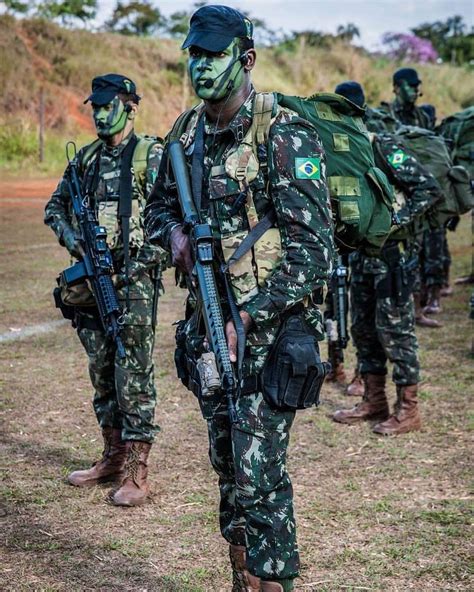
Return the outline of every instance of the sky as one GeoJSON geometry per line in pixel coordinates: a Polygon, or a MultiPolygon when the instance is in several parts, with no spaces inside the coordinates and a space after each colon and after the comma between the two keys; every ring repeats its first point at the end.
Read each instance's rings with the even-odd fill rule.
{"type": "MultiPolygon", "coordinates": [[[[263,19],[270,29],[282,29],[286,32],[305,30],[309,29],[335,33],[338,25],[352,22],[358,27],[361,33],[360,43],[370,49],[378,49],[382,34],[388,31],[401,32],[408,32],[410,28],[422,23],[445,19],[456,14],[462,15],[470,28],[474,23],[474,0],[298,0],[214,0],[216,4],[220,2],[247,12],[252,16],[263,19]]],[[[166,17],[173,12],[190,9],[194,2],[187,0],[152,0],[152,4],[157,6],[166,17]]],[[[108,18],[116,5],[116,0],[99,0],[99,11],[96,25],[108,18]]]]}

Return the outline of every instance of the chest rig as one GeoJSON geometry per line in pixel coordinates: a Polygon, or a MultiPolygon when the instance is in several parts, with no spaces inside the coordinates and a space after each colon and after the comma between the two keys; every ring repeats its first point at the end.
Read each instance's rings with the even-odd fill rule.
{"type": "MultiPolygon", "coordinates": [[[[243,130],[229,149],[224,151],[219,163],[211,167],[208,179],[208,186],[203,190],[209,194],[209,206],[217,220],[220,244],[226,268],[228,272],[236,304],[240,305],[253,298],[281,260],[282,252],[280,231],[275,225],[276,217],[269,193],[268,158],[268,140],[270,128],[278,113],[272,94],[257,93],[254,98],[252,113],[252,122],[247,132],[243,130]]],[[[203,104],[185,113],[177,121],[170,135],[170,140],[179,139],[188,153],[194,142],[199,119],[203,114],[203,104]]]]}
{"type": "Polygon", "coordinates": [[[155,142],[155,138],[139,137],[133,135],[120,155],[120,167],[117,167],[118,154],[103,154],[103,141],[97,140],[87,147],[81,160],[82,168],[84,172],[83,190],[92,200],[96,210],[99,224],[106,227],[109,246],[113,251],[124,252],[129,248],[134,252],[143,245],[144,239],[141,221],[141,212],[145,205],[144,201],[145,197],[140,191],[140,187],[144,187],[146,182],[146,169],[149,150],[155,142]]]}

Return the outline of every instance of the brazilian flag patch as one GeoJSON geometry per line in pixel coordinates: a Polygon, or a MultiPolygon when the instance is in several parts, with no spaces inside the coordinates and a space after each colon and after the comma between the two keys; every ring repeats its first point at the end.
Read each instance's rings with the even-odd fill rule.
{"type": "Polygon", "coordinates": [[[295,158],[295,175],[297,179],[301,179],[318,180],[321,178],[320,163],[320,158],[295,158]]]}
{"type": "Polygon", "coordinates": [[[388,160],[392,167],[396,169],[402,165],[406,160],[409,156],[401,150],[397,150],[389,156],[388,155],[388,160]]]}

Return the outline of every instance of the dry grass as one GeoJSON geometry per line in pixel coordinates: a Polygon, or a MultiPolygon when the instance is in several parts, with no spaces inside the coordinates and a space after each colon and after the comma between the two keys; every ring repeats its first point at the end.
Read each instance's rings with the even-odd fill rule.
{"type": "MultiPolygon", "coordinates": [[[[86,467],[99,451],[101,443],[90,403],[91,392],[85,358],[73,330],[66,327],[46,335],[0,346],[3,427],[2,536],[2,567],[0,589],[11,592],[93,591],[116,592],[218,592],[230,590],[226,547],[218,532],[216,478],[208,465],[206,430],[195,399],[178,384],[172,363],[173,337],[172,321],[180,317],[183,294],[176,291],[167,275],[167,292],[160,304],[156,362],[159,397],[157,415],[162,431],[152,452],[151,466],[152,502],[139,509],[116,509],[103,502],[108,489],[78,490],[67,485],[63,478],[72,467],[86,467]]],[[[299,592],[353,590],[390,591],[425,590],[436,591],[473,590],[474,582],[469,572],[469,396],[474,375],[470,350],[471,327],[467,317],[469,288],[457,288],[454,296],[444,301],[444,330],[420,332],[423,379],[421,390],[424,431],[394,439],[381,439],[372,434],[367,425],[350,427],[334,424],[328,416],[336,407],[350,403],[335,387],[325,387],[323,407],[299,414],[291,437],[290,470],[294,484],[303,570],[297,586],[299,592]]],[[[28,245],[53,245],[54,239],[42,223],[40,202],[20,209],[5,204],[1,211],[2,256],[2,329],[57,318],[49,294],[56,272],[67,262],[59,247],[28,249],[28,245]]],[[[469,271],[469,220],[465,218],[456,233],[449,236],[454,261],[453,276],[469,271]]],[[[347,356],[348,369],[354,361],[351,346],[347,356]]]]}

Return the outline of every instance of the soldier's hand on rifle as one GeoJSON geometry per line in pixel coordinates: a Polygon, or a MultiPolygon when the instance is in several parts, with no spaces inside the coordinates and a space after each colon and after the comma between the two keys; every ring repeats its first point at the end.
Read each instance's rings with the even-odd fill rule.
{"type": "Polygon", "coordinates": [[[172,256],[172,264],[190,275],[191,275],[194,266],[192,261],[190,241],[188,235],[183,233],[181,225],[173,229],[170,240],[172,256]]]}
{"type": "Polygon", "coordinates": [[[80,244],[73,229],[69,226],[65,225],[62,232],[61,236],[60,241],[67,249],[72,256],[78,259],[81,257],[81,251],[80,244]]]}
{"type": "MultiPolygon", "coordinates": [[[[237,362],[237,334],[235,328],[234,322],[231,320],[226,323],[225,330],[230,360],[232,362],[237,362]]],[[[253,322],[251,317],[246,311],[241,311],[240,315],[246,334],[247,334],[253,322]]]]}

